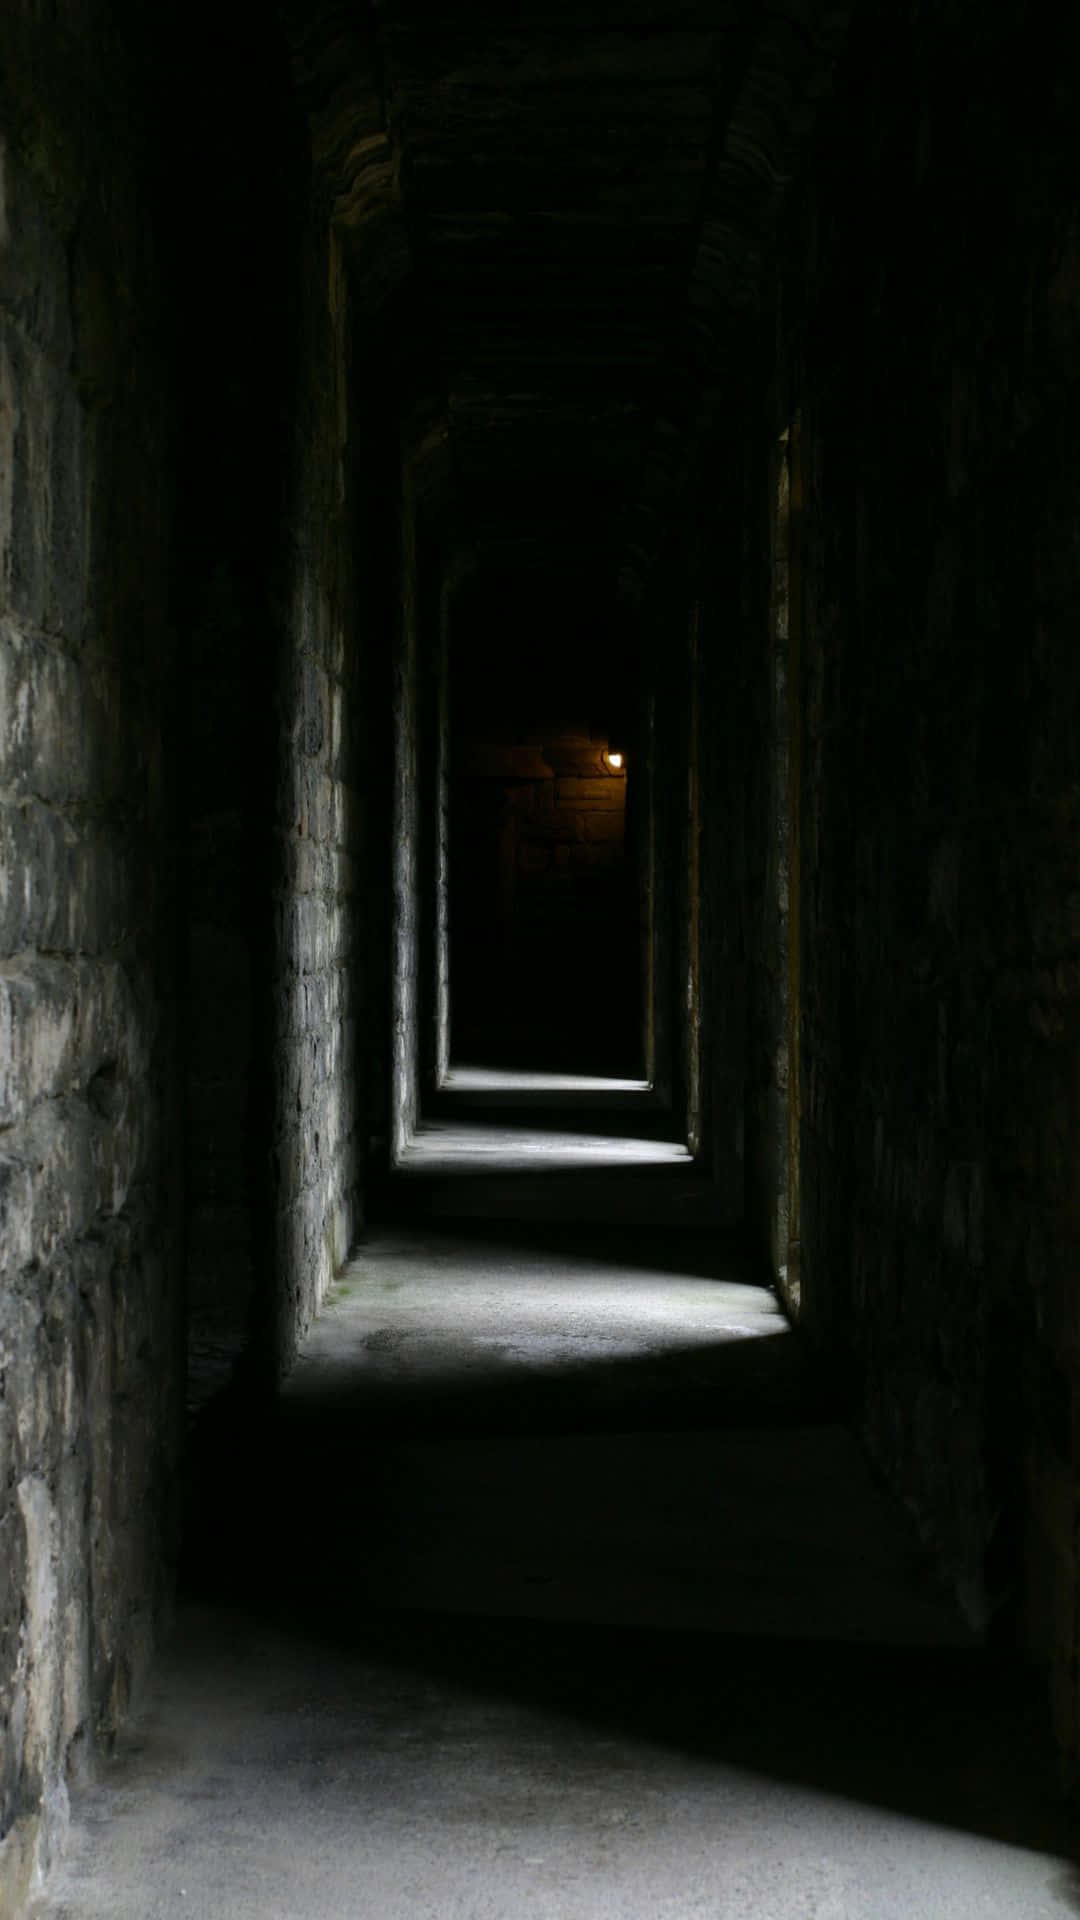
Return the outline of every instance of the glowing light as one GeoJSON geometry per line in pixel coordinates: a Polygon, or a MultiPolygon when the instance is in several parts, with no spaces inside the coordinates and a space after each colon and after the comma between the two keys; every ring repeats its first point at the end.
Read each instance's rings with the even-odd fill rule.
{"type": "Polygon", "coordinates": [[[620,752],[609,752],[604,755],[605,761],[609,769],[614,772],[618,772],[622,770],[624,765],[624,755],[620,752]]]}

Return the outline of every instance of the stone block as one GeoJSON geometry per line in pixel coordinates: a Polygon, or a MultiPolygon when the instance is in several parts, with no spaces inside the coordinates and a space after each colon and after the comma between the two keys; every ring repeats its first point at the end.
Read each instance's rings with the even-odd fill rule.
{"type": "Polygon", "coordinates": [[[34,796],[54,804],[89,798],[100,802],[116,796],[118,775],[127,774],[121,749],[123,734],[117,713],[110,714],[94,677],[79,660],[52,643],[26,636],[13,622],[0,620],[0,780],[15,796],[34,796]]]}
{"type": "Polygon", "coordinates": [[[18,150],[6,144],[0,173],[0,233],[4,236],[0,251],[0,312],[13,318],[21,332],[62,368],[70,364],[73,348],[67,235],[56,224],[18,150]]]}
{"type": "Polygon", "coordinates": [[[625,837],[625,812],[620,806],[617,810],[588,812],[583,821],[585,836],[590,842],[611,844],[621,850],[625,837]]]}
{"type": "MultiPolygon", "coordinates": [[[[60,953],[101,952],[120,943],[133,929],[139,917],[131,896],[130,866],[131,842],[97,821],[85,820],[80,833],[71,819],[31,799],[20,803],[0,803],[0,953],[34,947],[60,953]]],[[[140,908],[146,909],[145,891],[140,908]]]]}
{"type": "Polygon", "coordinates": [[[45,629],[63,636],[67,644],[80,645],[83,639],[89,506],[83,407],[65,373],[57,372],[49,382],[45,487],[47,496],[43,532],[47,545],[43,606],[45,629]]]}
{"type": "Polygon", "coordinates": [[[623,810],[625,803],[625,787],[623,781],[609,778],[563,778],[558,780],[556,787],[556,804],[561,807],[569,807],[578,810],[598,809],[608,811],[623,810]]]}
{"type": "Polygon", "coordinates": [[[31,628],[40,630],[44,626],[48,548],[47,519],[48,404],[46,391],[51,377],[40,354],[0,315],[0,591],[3,595],[0,609],[31,628]]]}
{"type": "Polygon", "coordinates": [[[6,1273],[16,1273],[27,1267],[35,1256],[33,1175],[31,1167],[21,1158],[9,1151],[0,1156],[0,1248],[3,1254],[3,1268],[6,1273]]]}

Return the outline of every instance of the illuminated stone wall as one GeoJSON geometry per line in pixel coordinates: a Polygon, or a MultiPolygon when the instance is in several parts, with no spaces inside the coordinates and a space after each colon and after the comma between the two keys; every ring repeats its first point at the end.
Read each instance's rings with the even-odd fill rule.
{"type": "Polygon", "coordinates": [[[14,1916],[64,1837],[68,1782],[108,1743],[137,1690],[167,1599],[175,1542],[177,1461],[182,1407],[180,1175],[175,894],[177,651],[170,583],[175,527],[175,367],[172,361],[170,259],[157,141],[170,122],[156,43],[135,10],[113,10],[107,44],[100,7],[90,3],[53,10],[11,6],[0,17],[0,1466],[0,1912],[14,1916]]]}
{"type": "Polygon", "coordinates": [[[359,1118],[358,1031],[361,800],[357,780],[361,720],[355,697],[357,640],[352,624],[346,449],[349,308],[346,269],[336,236],[317,226],[307,240],[301,284],[306,290],[298,364],[293,517],[289,547],[289,599],[282,643],[278,697],[278,798],[275,908],[273,1185],[278,1365],[287,1365],[339,1265],[349,1253],[358,1227],[362,1152],[359,1118]]]}

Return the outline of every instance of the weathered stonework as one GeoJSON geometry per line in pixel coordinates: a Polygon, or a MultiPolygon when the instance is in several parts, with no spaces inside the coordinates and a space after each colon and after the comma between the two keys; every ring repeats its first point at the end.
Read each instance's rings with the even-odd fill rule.
{"type": "Polygon", "coordinates": [[[401,462],[399,601],[395,631],[385,637],[393,656],[392,719],[394,735],[391,834],[391,869],[393,898],[391,1024],[390,1150],[395,1161],[411,1141],[419,1116],[420,1080],[420,841],[421,633],[422,602],[419,573],[417,505],[412,475],[403,451],[401,462]]]}
{"type": "Polygon", "coordinates": [[[190,586],[193,633],[189,702],[187,991],[192,1038],[188,1059],[190,1398],[193,1408],[232,1378],[266,1385],[286,1369],[361,1221],[366,1128],[380,1105],[370,1033],[380,984],[372,981],[364,932],[376,887],[370,829],[379,650],[389,659],[389,624],[367,576],[385,560],[364,520],[374,491],[375,445],[359,403],[377,383],[364,358],[380,296],[392,284],[395,243],[378,216],[387,178],[380,161],[379,102],[369,93],[361,39],[336,46],[356,91],[327,105],[321,63],[335,52],[310,9],[280,39],[271,27],[256,45],[225,45],[208,111],[203,249],[214,262],[215,305],[193,299],[186,335],[198,342],[194,385],[236,429],[210,479],[191,471],[190,549],[204,555],[190,586]],[[242,339],[255,311],[262,316],[238,363],[219,354],[221,328],[242,339]],[[362,150],[351,142],[357,114],[371,121],[362,150]],[[234,246],[238,229],[249,232],[250,252],[234,246]]]}
{"type": "MultiPolygon", "coordinates": [[[[579,1066],[606,1022],[631,1036],[715,1181],[717,1218],[740,1219],[856,1408],[867,1443],[975,1619],[1046,1662],[1066,1770],[1080,1770],[1080,1075],[1077,383],[1080,273],[1072,164],[1076,25],[1032,32],[1029,6],[909,5],[858,9],[844,68],[810,145],[849,7],[830,0],[671,17],[638,0],[590,25],[534,27],[315,0],[221,17],[113,0],[10,0],[0,29],[0,1911],[15,1913],[64,1832],[66,1780],[113,1732],[136,1686],[170,1591],[182,1388],[180,1300],[186,1290],[191,1408],[224,1384],[270,1386],[287,1368],[363,1223],[371,1169],[404,1147],[454,1042],[504,1000],[551,1063],[579,1066]],[[776,536],[781,436],[800,423],[799,578],[776,536]],[[470,1008],[459,907],[470,874],[487,885],[487,975],[470,1008]],[[631,739],[625,783],[598,756],[617,721],[631,739]],[[643,951],[643,1017],[615,1006],[643,951]]],[[[222,1527],[246,1490],[219,1477],[222,1527]]]]}
{"type": "Polygon", "coordinates": [[[67,1778],[110,1738],[141,1677],[170,1583],[181,1394],[176,1067],[175,895],[172,890],[174,654],[167,591],[171,546],[172,401],[165,260],[155,232],[156,170],[136,89],[152,85],[137,23],[119,19],[112,57],[104,56],[98,7],[69,8],[61,34],[51,13],[29,6],[7,9],[0,28],[0,1911],[15,1915],[64,1836],[67,1778]]]}
{"type": "Polygon", "coordinates": [[[450,816],[451,794],[451,719],[449,673],[449,587],[445,581],[439,596],[439,624],[437,654],[435,662],[436,690],[434,723],[436,767],[435,772],[435,801],[436,817],[434,854],[435,886],[433,981],[433,1084],[440,1087],[450,1067],[452,998],[450,972],[450,816]]]}
{"type": "Polygon", "coordinates": [[[361,985],[359,940],[361,813],[357,768],[360,726],[355,699],[357,639],[352,626],[347,447],[350,312],[347,274],[340,241],[333,229],[314,224],[306,239],[301,276],[304,302],[297,365],[293,502],[296,509],[288,546],[288,599],[280,642],[278,698],[278,793],[274,960],[271,991],[274,1021],[272,1179],[278,1368],[286,1367],[358,1230],[362,1167],[359,1109],[357,997],[361,985]]]}

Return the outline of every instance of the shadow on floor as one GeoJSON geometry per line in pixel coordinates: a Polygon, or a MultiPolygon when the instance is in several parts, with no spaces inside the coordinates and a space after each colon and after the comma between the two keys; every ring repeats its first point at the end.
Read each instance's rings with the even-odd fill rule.
{"type": "MultiPolygon", "coordinates": [[[[748,1248],[744,1234],[732,1227],[681,1225],[674,1231],[664,1223],[612,1223],[551,1217],[506,1221],[499,1218],[469,1218],[466,1230],[453,1217],[418,1220],[409,1212],[395,1227],[394,1238],[406,1250],[415,1243],[443,1249],[449,1259],[464,1245],[462,1234],[467,1231],[467,1245],[511,1262],[521,1257],[547,1255],[618,1274],[628,1268],[719,1281],[733,1280],[772,1292],[764,1262],[748,1248]]],[[[675,1191],[684,1177],[676,1169],[667,1184],[675,1191]]],[[[362,1260],[366,1247],[362,1242],[355,1257],[362,1260]]],[[[380,1229],[377,1237],[381,1249],[385,1237],[380,1229]]]]}
{"type": "Polygon", "coordinates": [[[196,1631],[252,1643],[269,1634],[288,1643],[290,1661],[320,1676],[348,1711],[350,1662],[358,1663],[357,1685],[364,1691],[372,1668],[426,1699],[465,1695],[494,1705],[555,1713],[620,1745],[630,1742],[848,1802],[854,1823],[860,1806],[1058,1858],[1065,1866],[1054,1892],[1080,1905],[1080,1850],[1073,1825],[1060,1807],[1045,1725],[1033,1706],[1031,1677],[1016,1664],[986,1654],[885,1649],[517,1620],[380,1614],[359,1608],[346,1590],[327,1591],[316,1581],[270,1585],[204,1620],[195,1609],[196,1631]]]}
{"type": "MultiPolygon", "coordinates": [[[[286,1416],[294,1435],[305,1420],[344,1456],[352,1443],[362,1452],[372,1431],[417,1435],[444,1432],[502,1435],[536,1433],[665,1432],[711,1428],[803,1425],[837,1410],[837,1398],[821,1377],[807,1370],[782,1333],[739,1342],[723,1341],[695,1344],[680,1352],[629,1354],[599,1362],[577,1357],[543,1367],[518,1364],[512,1343],[486,1351],[480,1362],[458,1364],[444,1352],[414,1380],[342,1370],[339,1379],[323,1378],[307,1403],[298,1394],[286,1416]]],[[[394,1343],[405,1338],[389,1328],[369,1340],[372,1358],[391,1359],[394,1343]]]]}
{"type": "MultiPolygon", "coordinates": [[[[687,1164],[425,1179],[411,1174],[395,1186],[405,1222],[380,1231],[350,1266],[281,1399],[262,1405],[233,1390],[207,1412],[192,1448],[184,1586],[189,1608],[214,1607],[202,1631],[253,1641],[277,1634],[321,1689],[402,1687],[402,1699],[485,1699],[513,1712],[556,1711],[614,1754],[656,1747],[701,1764],[841,1798],[855,1823],[867,1807],[1072,1860],[1073,1838],[1059,1806],[1038,1685],[1005,1655],[972,1644],[898,1514],[875,1486],[851,1439],[839,1385],[790,1329],[737,1236],[687,1224],[683,1199],[704,1185],[687,1164]],[[429,1218],[420,1191],[459,1204],[465,1186],[483,1196],[468,1224],[429,1218]],[[634,1219],[624,1201],[643,1195],[656,1220],[634,1219]],[[502,1211],[508,1189],[524,1196],[518,1222],[502,1211]]],[[[1071,1872],[1053,1889],[1056,1912],[1079,1884],[1071,1872]]]]}
{"type": "MultiPolygon", "coordinates": [[[[191,1491],[184,1589],[188,1603],[230,1607],[236,1634],[276,1633],[341,1677],[343,1658],[503,1702],[556,1710],[606,1736],[636,1740],[959,1831],[1073,1859],[1073,1838],[1058,1803],[1038,1689],[1019,1665],[983,1649],[830,1643],[828,1622],[803,1620],[798,1577],[785,1593],[785,1530],[799,1514],[798,1471],[815,1475],[812,1432],[831,1434],[834,1411],[802,1382],[801,1430],[793,1426],[780,1375],[762,1379],[789,1352],[797,1381],[804,1364],[791,1338],[763,1337],[650,1360],[580,1366],[562,1380],[537,1378],[390,1388],[361,1408],[353,1392],[298,1401],[271,1417],[234,1399],[203,1427],[191,1491]],[[768,1417],[760,1489],[738,1497],[768,1548],[787,1623],[743,1542],[723,1578],[745,1583],[736,1619],[770,1614],[765,1632],[702,1632],[672,1625],[661,1604],[643,1625],[588,1619],[588,1583],[624,1519],[634,1563],[619,1576],[631,1590],[643,1563],[663,1564],[668,1525],[701,1530],[703,1486],[691,1484],[695,1458],[715,1493],[708,1457],[720,1407],[768,1417]],[[448,1554],[476,1586],[461,1608],[439,1610],[438,1577],[426,1611],[415,1611],[408,1583],[448,1554]],[[514,1585],[563,1577],[586,1617],[526,1618],[514,1585]],[[768,1509],[777,1476],[796,1494],[785,1522],[768,1509]],[[483,1459],[498,1497],[485,1505],[483,1459]],[[690,1433],[710,1408],[713,1432],[690,1433]]],[[[833,1593],[847,1576],[812,1513],[799,1548],[833,1593]]],[[[1080,1881],[1072,1875],[1055,1892],[1072,1897],[1080,1881]]],[[[850,1531],[851,1515],[838,1514],[837,1535],[850,1531]]],[[[853,1540],[854,1563],[874,1545],[853,1540]]]]}
{"type": "Polygon", "coordinates": [[[663,1141],[677,1138],[671,1110],[648,1089],[620,1091],[584,1088],[580,1090],[520,1086],[481,1090],[448,1083],[425,1100],[421,1127],[457,1120],[479,1124],[494,1118],[501,1125],[551,1132],[571,1133],[590,1122],[604,1135],[663,1141]]]}

